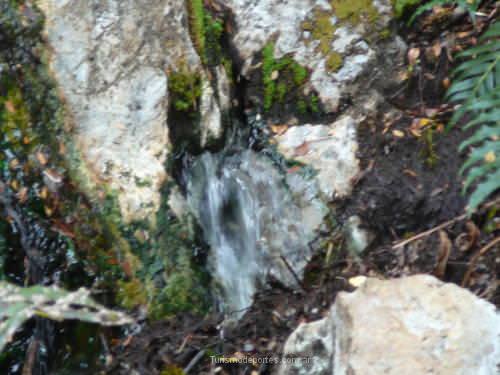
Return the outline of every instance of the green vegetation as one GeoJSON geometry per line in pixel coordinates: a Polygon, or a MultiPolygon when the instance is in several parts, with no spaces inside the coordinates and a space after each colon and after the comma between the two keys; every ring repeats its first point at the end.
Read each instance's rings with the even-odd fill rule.
{"type": "Polygon", "coordinates": [[[460,107],[455,112],[450,122],[451,127],[455,125],[462,119],[467,119],[463,129],[476,129],[475,133],[460,145],[461,151],[471,146],[474,148],[462,168],[461,173],[467,171],[464,187],[464,191],[468,190],[473,183],[478,183],[469,199],[469,211],[473,210],[479,205],[491,194],[500,187],[500,87],[497,82],[500,74],[500,45],[498,41],[500,37],[500,22],[497,21],[480,37],[476,46],[472,47],[456,56],[463,61],[453,72],[452,83],[447,93],[447,97],[451,103],[459,103],[460,107]]]}
{"type": "Polygon", "coordinates": [[[375,22],[378,18],[379,14],[373,4],[373,0],[331,0],[330,2],[336,16],[342,21],[346,21],[354,25],[358,24],[361,22],[367,22],[371,24],[375,22]]]}
{"type": "MultiPolygon", "coordinates": [[[[475,22],[475,13],[480,3],[480,0],[471,0],[473,1],[465,0],[432,0],[423,5],[417,8],[417,9],[412,16],[409,21],[410,25],[414,21],[416,17],[427,11],[431,10],[434,6],[443,6],[448,5],[457,6],[467,11],[472,21],[475,22]]],[[[395,7],[396,15],[398,15],[398,11],[400,11],[402,15],[406,7],[419,3],[419,1],[407,0],[396,0],[395,7]]]]}
{"type": "Polygon", "coordinates": [[[173,106],[177,111],[189,113],[196,113],[198,106],[198,101],[202,93],[202,81],[200,73],[195,73],[184,70],[185,71],[174,72],[170,73],[168,82],[169,92],[173,106]]]}
{"type": "Polygon", "coordinates": [[[217,65],[220,61],[222,54],[220,40],[224,31],[224,24],[220,20],[214,19],[210,13],[205,10],[203,0],[189,0],[188,3],[189,19],[189,23],[191,38],[196,49],[202,61],[202,63],[212,65],[217,65]]]}
{"type": "Polygon", "coordinates": [[[109,310],[93,301],[88,290],[81,288],[74,292],[68,292],[56,287],[48,287],[36,286],[24,288],[0,281],[0,351],[2,351],[6,344],[12,339],[14,332],[18,330],[24,322],[34,316],[38,316],[55,320],[72,319],[112,326],[132,323],[131,319],[122,313],[109,310]]]}
{"type": "Polygon", "coordinates": [[[192,41],[201,59],[204,60],[205,52],[205,45],[206,41],[205,36],[205,13],[203,4],[203,0],[190,0],[187,2],[189,13],[189,23],[192,41]]]}
{"type": "Polygon", "coordinates": [[[262,76],[264,107],[264,111],[269,111],[274,104],[284,104],[285,100],[287,96],[292,96],[297,104],[297,109],[299,113],[306,113],[308,109],[315,113],[319,111],[317,98],[313,95],[306,97],[302,94],[302,90],[300,90],[307,81],[309,74],[308,70],[296,62],[289,56],[285,56],[277,60],[274,55],[274,43],[269,43],[262,49],[262,76]]]}
{"type": "Polygon", "coordinates": [[[328,54],[326,61],[326,65],[328,70],[332,72],[336,72],[337,71],[341,68],[343,63],[343,59],[341,55],[338,53],[333,51],[328,54]]]}

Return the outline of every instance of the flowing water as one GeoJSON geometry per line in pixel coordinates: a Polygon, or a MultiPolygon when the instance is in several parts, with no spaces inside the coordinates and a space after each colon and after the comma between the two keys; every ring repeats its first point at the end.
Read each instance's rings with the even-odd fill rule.
{"type": "Polygon", "coordinates": [[[212,249],[209,264],[220,287],[224,299],[223,308],[225,312],[236,312],[236,317],[241,316],[244,310],[251,305],[254,293],[260,284],[264,283],[269,273],[288,284],[296,282],[294,273],[287,267],[296,268],[307,261],[302,255],[307,247],[306,236],[301,227],[301,211],[291,197],[281,174],[269,159],[250,150],[222,151],[218,154],[205,153],[199,157],[192,167],[188,184],[188,198],[191,209],[200,223],[207,241],[212,249]],[[286,255],[288,265],[284,264],[282,258],[286,255]]]}

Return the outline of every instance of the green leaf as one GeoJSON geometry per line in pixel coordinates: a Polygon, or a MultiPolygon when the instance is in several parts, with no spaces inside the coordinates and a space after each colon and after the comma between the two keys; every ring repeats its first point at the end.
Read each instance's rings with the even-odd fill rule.
{"type": "Polygon", "coordinates": [[[479,184],[470,197],[468,207],[468,211],[471,212],[475,210],[482,202],[484,202],[487,197],[500,188],[500,168],[494,173],[490,175],[485,182],[479,184]]]}
{"type": "Polygon", "coordinates": [[[463,173],[466,169],[470,167],[474,164],[480,161],[484,160],[485,155],[489,152],[493,151],[497,155],[500,151],[500,142],[496,141],[487,141],[482,146],[477,148],[472,151],[469,157],[460,170],[460,173],[463,173]]]}
{"type": "Polygon", "coordinates": [[[473,136],[470,137],[460,144],[459,151],[461,151],[468,146],[480,142],[490,139],[491,141],[495,137],[500,137],[500,126],[495,127],[493,126],[482,126],[475,132],[473,136]]]}
{"type": "Polygon", "coordinates": [[[488,174],[492,170],[500,168],[500,159],[498,159],[494,162],[481,164],[481,165],[470,169],[464,182],[463,191],[465,192],[470,186],[474,182],[488,174]]]}
{"type": "Polygon", "coordinates": [[[134,321],[123,313],[110,310],[95,302],[90,296],[90,291],[81,288],[73,292],[69,292],[54,286],[50,287],[35,286],[24,288],[5,282],[0,282],[0,352],[12,338],[16,330],[27,320],[36,315],[55,320],[74,319],[109,326],[129,324],[134,321]]]}

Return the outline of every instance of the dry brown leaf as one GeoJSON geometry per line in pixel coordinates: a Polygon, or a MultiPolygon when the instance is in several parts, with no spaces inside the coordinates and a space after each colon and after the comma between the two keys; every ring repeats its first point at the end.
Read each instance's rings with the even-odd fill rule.
{"type": "Polygon", "coordinates": [[[403,138],[405,135],[403,131],[399,130],[393,130],[392,132],[393,136],[397,137],[398,138],[403,138]]]}
{"type": "Polygon", "coordinates": [[[416,178],[418,176],[416,172],[410,169],[404,169],[403,172],[404,173],[412,177],[416,178]]]}
{"type": "Polygon", "coordinates": [[[440,57],[442,51],[442,47],[440,42],[438,40],[432,47],[432,51],[434,55],[436,58],[440,57]]]}
{"type": "Polygon", "coordinates": [[[438,259],[438,263],[435,270],[435,275],[440,278],[444,277],[449,257],[451,252],[452,244],[447,234],[444,230],[439,230],[439,238],[438,259]]]}
{"type": "Polygon", "coordinates": [[[36,153],[36,158],[41,165],[46,165],[48,161],[47,157],[43,152],[39,151],[37,152],[36,153]]]}
{"type": "Polygon", "coordinates": [[[445,89],[448,89],[451,83],[449,78],[445,78],[442,80],[442,84],[445,89]]]}
{"type": "Polygon", "coordinates": [[[11,101],[7,101],[3,104],[5,105],[5,109],[10,113],[14,113],[16,110],[15,106],[14,105],[11,101]]]}
{"type": "Polygon", "coordinates": [[[309,151],[309,146],[308,142],[305,142],[296,148],[295,149],[294,156],[301,156],[306,155],[309,151]]]}
{"type": "Polygon", "coordinates": [[[469,251],[476,244],[478,239],[480,235],[480,231],[476,225],[471,221],[466,222],[466,228],[467,232],[461,233],[455,240],[455,245],[460,251],[465,252],[469,251]]]}
{"type": "Polygon", "coordinates": [[[280,135],[284,134],[288,129],[288,125],[284,124],[280,124],[282,125],[271,125],[270,127],[273,133],[274,133],[279,136],[280,135]]]}
{"type": "Polygon", "coordinates": [[[16,196],[20,203],[24,203],[27,199],[28,193],[28,188],[26,187],[24,187],[19,190],[19,191],[16,195],[16,196]]]}
{"type": "Polygon", "coordinates": [[[409,65],[415,65],[420,55],[420,49],[418,48],[410,48],[407,55],[408,59],[409,65]]]}

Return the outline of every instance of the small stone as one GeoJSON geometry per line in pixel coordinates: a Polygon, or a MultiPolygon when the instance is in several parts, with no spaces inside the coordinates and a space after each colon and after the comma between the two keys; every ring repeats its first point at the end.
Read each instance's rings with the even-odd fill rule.
{"type": "Polygon", "coordinates": [[[252,343],[248,342],[246,342],[243,347],[243,351],[246,352],[250,352],[254,350],[255,348],[255,347],[252,343]]]}

